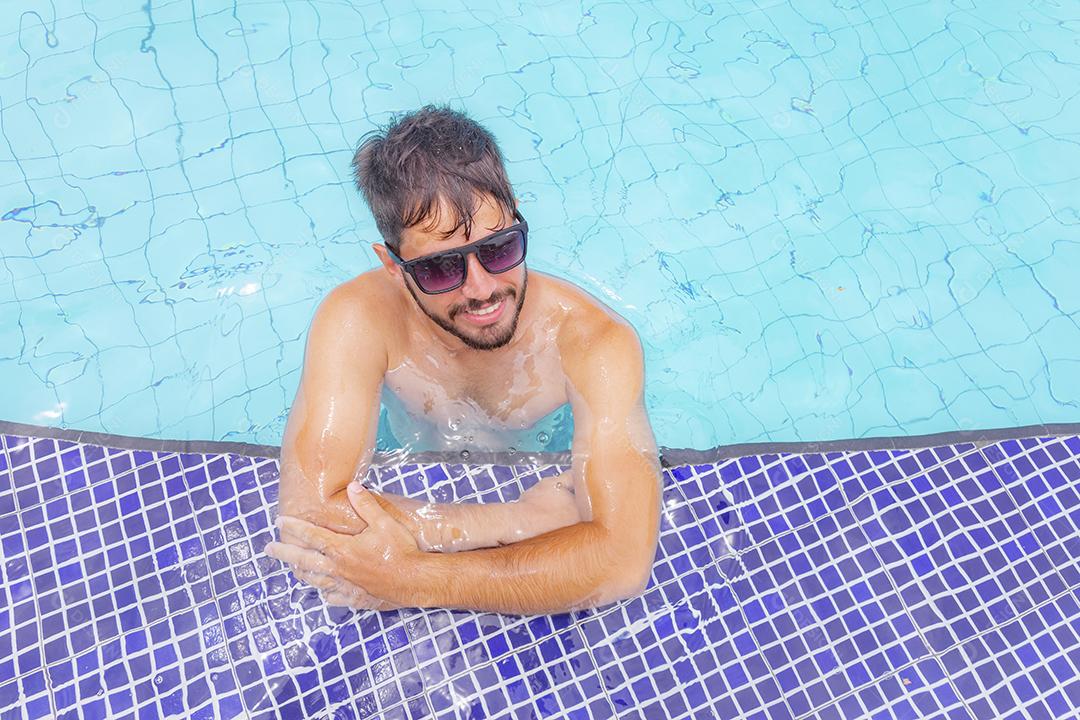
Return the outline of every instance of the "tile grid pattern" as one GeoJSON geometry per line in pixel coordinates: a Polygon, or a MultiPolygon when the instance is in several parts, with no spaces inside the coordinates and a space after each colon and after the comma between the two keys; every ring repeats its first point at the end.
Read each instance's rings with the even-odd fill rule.
{"type": "MultiPolygon", "coordinates": [[[[240,456],[134,451],[65,441],[0,435],[0,545],[3,551],[0,615],[0,717],[513,717],[632,718],[1074,717],[1080,709],[1080,495],[1080,437],[1043,437],[911,450],[758,455],[665,470],[661,535],[652,581],[643,596],[587,612],[531,617],[414,609],[380,614],[331,609],[260,550],[270,538],[277,491],[277,461],[240,456]]],[[[369,483],[384,490],[443,501],[507,501],[559,467],[409,465],[371,469],[369,483]]]]}
{"type": "Polygon", "coordinates": [[[0,373],[6,384],[5,419],[152,437],[279,443],[299,383],[305,338],[315,307],[335,286],[379,264],[369,247],[380,235],[353,181],[349,164],[360,138],[395,115],[434,101],[466,110],[496,136],[531,231],[528,266],[557,274],[603,300],[640,331],[648,372],[646,400],[662,446],[680,447],[885,434],[909,436],[964,428],[1074,421],[1080,394],[1073,363],[1080,343],[1080,249],[1074,220],[1080,172],[1075,88],[1080,79],[1077,2],[919,0],[804,3],[791,0],[663,3],[457,1],[432,3],[124,0],[5,0],[0,50],[4,184],[0,194],[0,373]]]}

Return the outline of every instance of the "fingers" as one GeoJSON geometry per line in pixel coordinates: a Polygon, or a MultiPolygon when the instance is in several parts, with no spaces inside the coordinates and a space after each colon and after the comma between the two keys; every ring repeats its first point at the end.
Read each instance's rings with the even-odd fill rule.
{"type": "Polygon", "coordinates": [[[277,519],[277,524],[281,531],[283,540],[286,535],[296,539],[296,542],[290,543],[315,550],[325,554],[343,537],[347,537],[292,516],[282,515],[277,519]]]}
{"type": "Polygon", "coordinates": [[[394,610],[400,607],[391,603],[377,599],[369,595],[364,594],[360,595],[352,595],[336,591],[322,593],[325,602],[330,606],[349,607],[355,609],[360,609],[382,611],[394,610]]]}
{"type": "Polygon", "coordinates": [[[369,596],[365,598],[335,591],[321,593],[325,603],[330,606],[339,607],[346,607],[354,609],[378,609],[379,601],[375,600],[369,596]]]}
{"type": "Polygon", "coordinates": [[[378,610],[391,608],[390,604],[372,596],[357,586],[344,583],[337,587],[320,593],[328,605],[345,606],[360,609],[369,609],[378,610]]]}
{"type": "Polygon", "coordinates": [[[358,609],[371,609],[375,610],[390,609],[390,604],[373,597],[362,589],[333,576],[315,572],[311,572],[297,568],[292,568],[292,573],[300,580],[318,589],[325,602],[332,606],[350,607],[358,609]]]}
{"type": "Polygon", "coordinates": [[[296,567],[291,567],[291,572],[300,580],[321,590],[328,591],[333,591],[341,584],[340,580],[330,575],[309,571],[296,567]]]}
{"type": "Polygon", "coordinates": [[[338,599],[350,599],[350,602],[358,602],[365,607],[377,605],[380,601],[369,594],[362,588],[333,575],[308,570],[295,566],[290,568],[292,574],[302,581],[318,589],[325,598],[331,595],[338,599]]]}
{"type": "Polygon", "coordinates": [[[351,602],[351,598],[341,593],[332,591],[320,593],[325,603],[330,606],[339,607],[348,607],[353,608],[358,607],[351,602]]]}
{"type": "Polygon", "coordinates": [[[295,532],[287,528],[281,528],[279,534],[281,542],[289,544],[302,546],[306,547],[303,539],[295,532]]]}
{"type": "Polygon", "coordinates": [[[332,575],[332,565],[326,556],[312,549],[279,542],[272,542],[267,544],[264,550],[267,555],[288,564],[301,571],[328,575],[332,575]]]}
{"type": "MultiPolygon", "coordinates": [[[[366,529],[367,524],[361,519],[352,520],[349,526],[338,524],[331,520],[321,522],[316,518],[309,519],[302,517],[300,519],[336,533],[351,536],[358,534],[366,529]]],[[[283,542],[308,547],[310,546],[306,536],[302,536],[296,532],[296,528],[289,522],[283,528],[281,522],[275,520],[275,525],[278,529],[280,538],[283,542]]],[[[292,514],[287,517],[299,517],[292,514]]]]}
{"type": "Polygon", "coordinates": [[[354,481],[348,485],[348,497],[353,508],[356,512],[369,526],[376,525],[382,525],[388,518],[387,512],[376,500],[372,494],[358,482],[354,481]]]}
{"type": "Polygon", "coordinates": [[[294,567],[290,570],[298,579],[317,589],[320,595],[327,604],[332,606],[379,610],[383,609],[388,604],[370,595],[358,587],[333,576],[321,573],[313,572],[294,567]]]}
{"type": "Polygon", "coordinates": [[[395,606],[372,596],[361,588],[341,579],[335,572],[335,563],[319,550],[324,549],[332,552],[337,549],[340,537],[345,537],[290,516],[282,516],[278,521],[283,542],[270,542],[263,548],[267,555],[289,565],[292,573],[300,580],[317,589],[328,605],[361,609],[382,610],[395,609],[395,606]]]}

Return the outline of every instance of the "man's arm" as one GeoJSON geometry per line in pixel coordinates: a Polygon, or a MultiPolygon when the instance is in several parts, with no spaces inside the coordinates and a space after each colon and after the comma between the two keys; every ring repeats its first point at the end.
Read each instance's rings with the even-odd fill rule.
{"type": "Polygon", "coordinates": [[[585,344],[577,358],[565,360],[575,419],[573,465],[579,493],[586,491],[589,520],[504,547],[444,555],[423,555],[418,582],[413,584],[414,597],[399,600],[421,606],[521,614],[552,613],[598,606],[642,593],[650,577],[658,539],[661,485],[659,455],[643,403],[644,369],[642,351],[636,335],[629,325],[619,321],[585,344]]]}
{"type": "Polygon", "coordinates": [[[433,503],[383,492],[371,492],[372,496],[385,511],[412,532],[420,548],[427,552],[458,552],[510,544],[577,523],[581,520],[573,489],[571,472],[544,478],[524,492],[518,500],[508,502],[470,503],[433,503]]]}
{"type": "Polygon", "coordinates": [[[283,518],[283,526],[302,540],[296,544],[272,543],[266,547],[267,554],[314,574],[312,582],[331,595],[344,587],[362,587],[371,597],[394,606],[438,607],[519,614],[563,612],[606,604],[642,592],[651,573],[659,526],[660,470],[655,444],[642,403],[643,372],[640,347],[631,328],[624,326],[574,352],[589,355],[587,364],[566,373],[580,391],[570,393],[575,410],[574,468],[587,494],[582,512],[589,520],[504,547],[446,554],[422,552],[408,529],[384,511],[372,494],[357,487],[349,495],[354,508],[371,524],[357,535],[338,534],[297,519],[283,518]]]}
{"type": "MultiPolygon", "coordinates": [[[[353,287],[343,286],[332,291],[317,309],[309,331],[301,380],[287,423],[281,449],[280,514],[298,517],[341,533],[354,534],[366,528],[349,503],[345,487],[355,477],[363,479],[372,459],[381,389],[388,363],[385,340],[366,303],[353,287]]],[[[428,503],[387,493],[373,493],[383,508],[412,532],[422,549],[446,552],[498,546],[570,524],[578,520],[573,494],[548,492],[553,481],[545,481],[527,491],[517,503],[428,503]]]]}
{"type": "Polygon", "coordinates": [[[366,310],[367,304],[354,285],[343,285],[332,291],[318,307],[308,333],[301,379],[281,442],[279,513],[299,517],[342,533],[357,533],[366,527],[349,503],[345,489],[354,476],[362,477],[367,471],[373,453],[381,387],[387,366],[385,342],[375,320],[366,310]]]}

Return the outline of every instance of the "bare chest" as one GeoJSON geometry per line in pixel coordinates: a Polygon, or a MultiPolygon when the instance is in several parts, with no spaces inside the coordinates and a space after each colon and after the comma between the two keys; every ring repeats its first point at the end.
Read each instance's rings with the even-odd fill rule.
{"type": "Polygon", "coordinates": [[[538,354],[522,353],[509,362],[485,368],[461,369],[430,355],[406,358],[386,374],[385,385],[407,412],[434,425],[454,430],[470,427],[477,429],[488,427],[498,430],[524,430],[567,402],[564,373],[556,353],[542,352],[538,354]]]}
{"type": "Polygon", "coordinates": [[[499,451],[545,444],[567,409],[557,412],[568,403],[565,374],[556,348],[539,347],[481,367],[463,368],[435,355],[424,353],[406,355],[385,374],[383,402],[387,409],[389,427],[394,437],[402,446],[420,450],[482,450],[499,451]]]}

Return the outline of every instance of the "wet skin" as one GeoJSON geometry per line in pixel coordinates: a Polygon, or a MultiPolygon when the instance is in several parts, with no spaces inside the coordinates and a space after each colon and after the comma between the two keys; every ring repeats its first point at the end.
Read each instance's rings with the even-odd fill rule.
{"type": "MultiPolygon", "coordinates": [[[[320,588],[329,603],[379,609],[407,606],[441,607],[514,613],[559,612],[604,604],[640,593],[648,580],[657,543],[660,505],[660,469],[654,437],[643,405],[644,368],[640,342],[629,323],[575,285],[520,265],[496,276],[485,271],[474,254],[469,257],[466,284],[442,295],[424,295],[379,244],[372,246],[383,265],[335,288],[320,304],[309,331],[302,377],[284,434],[281,453],[281,541],[267,545],[267,553],[290,564],[297,576],[320,588]],[[381,392],[388,389],[412,415],[427,419],[433,435],[452,447],[463,435],[482,436],[489,450],[569,401],[575,418],[571,470],[532,486],[518,502],[436,504],[347,486],[366,475],[372,458],[381,392]],[[467,311],[502,301],[496,322],[473,322],[467,311]]],[[[445,238],[453,223],[444,212],[435,227],[406,229],[400,253],[406,260],[466,244],[513,223],[511,215],[487,201],[480,202],[467,237],[463,227],[445,238]]]]}

